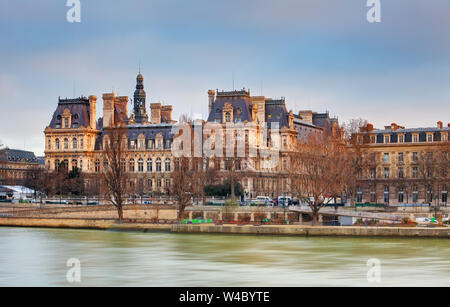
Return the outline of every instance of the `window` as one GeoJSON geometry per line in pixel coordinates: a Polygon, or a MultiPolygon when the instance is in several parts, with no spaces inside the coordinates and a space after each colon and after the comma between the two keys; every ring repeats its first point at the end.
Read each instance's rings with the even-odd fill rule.
{"type": "Polygon", "coordinates": [[[138,162],[138,172],[143,172],[144,170],[144,163],[143,159],[139,159],[138,162]]]}
{"type": "Polygon", "coordinates": [[[96,159],[94,168],[96,173],[99,173],[100,171],[100,162],[101,161],[97,160],[96,159]]]}
{"type": "Polygon", "coordinates": [[[404,168],[403,167],[399,167],[399,172],[398,177],[401,179],[405,178],[404,177],[404,168]]]}
{"type": "Polygon", "coordinates": [[[76,138],[73,138],[73,149],[77,149],[78,147],[78,142],[76,138]]]}
{"type": "Polygon", "coordinates": [[[153,179],[148,179],[148,186],[151,190],[153,187],[153,179]]]}
{"type": "Polygon", "coordinates": [[[442,190],[442,203],[447,204],[448,199],[448,195],[447,188],[445,185],[442,190]]]}
{"type": "Polygon", "coordinates": [[[170,179],[165,179],[165,186],[166,188],[170,188],[170,179]]]}
{"type": "Polygon", "coordinates": [[[161,166],[161,160],[159,157],[156,161],[156,172],[160,172],[162,171],[161,166]]]}
{"type": "Polygon", "coordinates": [[[227,122],[231,122],[231,113],[230,112],[226,112],[225,117],[225,121],[227,122]]]}
{"type": "Polygon", "coordinates": [[[413,137],[413,142],[416,143],[418,142],[418,138],[419,139],[417,134],[414,134],[413,137]]]}
{"type": "Polygon", "coordinates": [[[404,161],[404,156],[403,152],[399,152],[401,153],[398,153],[398,162],[403,163],[404,161]]]}
{"type": "Polygon", "coordinates": [[[371,136],[371,143],[376,143],[376,136],[371,136]]]}
{"type": "Polygon", "coordinates": [[[171,170],[171,160],[167,158],[165,161],[165,172],[170,172],[171,170]]]}
{"type": "Polygon", "coordinates": [[[390,186],[386,185],[384,191],[384,202],[387,204],[389,204],[390,196],[389,198],[390,194],[389,196],[390,190],[389,192],[389,187],[390,186]]]}
{"type": "Polygon", "coordinates": [[[418,178],[418,167],[413,167],[412,173],[412,177],[414,178],[418,178]]]}
{"type": "Polygon", "coordinates": [[[389,168],[384,168],[384,178],[387,179],[389,178],[389,168]]]}
{"type": "Polygon", "coordinates": [[[126,170],[126,161],[127,160],[123,159],[121,161],[121,168],[122,172],[125,172],[126,170]]]}
{"type": "Polygon", "coordinates": [[[404,135],[399,135],[398,140],[399,143],[404,143],[404,135]]]}
{"type": "Polygon", "coordinates": [[[84,147],[84,139],[82,136],[80,139],[80,149],[83,149],[84,147]]]}
{"type": "Polygon", "coordinates": [[[363,195],[361,187],[358,187],[358,191],[356,197],[356,202],[358,203],[362,203],[363,201],[363,195]]]}
{"type": "Polygon", "coordinates": [[[56,139],[55,142],[55,147],[58,151],[60,148],[60,143],[59,139],[56,139]]]}
{"type": "Polygon", "coordinates": [[[404,188],[399,188],[398,197],[398,201],[399,203],[403,203],[404,201],[404,188]]]}
{"type": "Polygon", "coordinates": [[[48,146],[47,144],[49,151],[51,148],[51,140],[52,139],[48,138],[48,146]]]}
{"type": "Polygon", "coordinates": [[[412,155],[413,155],[412,158],[413,162],[417,162],[418,160],[418,153],[417,152],[413,152],[412,155]]]}
{"type": "Polygon", "coordinates": [[[418,202],[418,190],[417,186],[414,186],[413,188],[412,199],[413,197],[413,202],[416,203],[418,202]]]}
{"type": "Polygon", "coordinates": [[[448,139],[448,138],[447,134],[442,134],[442,141],[446,142],[448,139]]]}
{"type": "Polygon", "coordinates": [[[64,121],[64,128],[69,128],[69,118],[65,118],[64,121]]]}
{"type": "Polygon", "coordinates": [[[433,134],[427,134],[427,142],[433,142],[433,134]]]}
{"type": "Polygon", "coordinates": [[[376,169],[374,168],[372,168],[370,174],[371,179],[375,179],[376,177],[376,169]]]}
{"type": "Polygon", "coordinates": [[[384,153],[384,161],[385,163],[389,163],[389,153],[384,153]]]}
{"type": "Polygon", "coordinates": [[[385,135],[384,138],[384,143],[386,144],[390,143],[390,136],[389,135],[385,135]]]}
{"type": "Polygon", "coordinates": [[[370,202],[372,203],[376,203],[376,193],[375,191],[371,191],[370,196],[370,202]]]}
{"type": "Polygon", "coordinates": [[[134,159],[131,159],[129,162],[129,172],[134,172],[135,170],[135,163],[134,159]]]}
{"type": "Polygon", "coordinates": [[[60,164],[60,160],[55,160],[55,170],[59,170],[60,164]]]}
{"type": "Polygon", "coordinates": [[[69,141],[66,137],[64,140],[64,149],[69,149],[69,141]]]}
{"type": "Polygon", "coordinates": [[[148,159],[147,162],[147,172],[152,172],[153,170],[153,166],[152,159],[148,159]]]}

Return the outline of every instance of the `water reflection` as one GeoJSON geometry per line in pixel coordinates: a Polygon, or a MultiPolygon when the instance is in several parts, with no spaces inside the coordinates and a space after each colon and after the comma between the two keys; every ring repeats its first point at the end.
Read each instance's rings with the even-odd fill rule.
{"type": "Polygon", "coordinates": [[[450,244],[448,240],[430,239],[318,238],[263,236],[198,235],[162,233],[145,233],[47,229],[0,228],[0,286],[71,286],[66,282],[67,260],[74,257],[80,259],[82,266],[82,282],[79,286],[234,286],[374,286],[366,281],[366,263],[369,258],[379,258],[382,264],[382,286],[415,286],[450,285],[450,244]]]}

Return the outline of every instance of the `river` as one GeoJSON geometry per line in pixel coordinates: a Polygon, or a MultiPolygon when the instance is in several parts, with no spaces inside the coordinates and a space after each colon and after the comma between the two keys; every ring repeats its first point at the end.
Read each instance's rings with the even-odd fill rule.
{"type": "Polygon", "coordinates": [[[450,241],[446,239],[355,238],[295,237],[233,235],[180,234],[157,232],[150,233],[78,230],[14,228],[0,228],[0,286],[199,286],[350,286],[450,286],[450,241]],[[69,283],[66,277],[67,261],[72,258],[79,259],[81,268],[81,283],[69,283]],[[381,262],[379,283],[367,281],[368,259],[377,259],[381,262]]]}

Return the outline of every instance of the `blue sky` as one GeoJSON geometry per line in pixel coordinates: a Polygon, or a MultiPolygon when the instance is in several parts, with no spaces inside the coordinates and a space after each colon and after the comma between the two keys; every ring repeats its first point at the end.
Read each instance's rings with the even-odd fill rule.
{"type": "MultiPolygon", "coordinates": [[[[81,23],[67,23],[66,18],[66,0],[0,0],[0,139],[11,148],[26,148],[42,155],[44,147],[44,131],[56,106],[58,97],[73,97],[74,82],[76,95],[97,95],[114,90],[116,94],[132,96],[140,61],[149,103],[159,101],[174,105],[174,118],[183,113],[207,115],[207,89],[231,89],[233,73],[235,88],[250,88],[252,94],[276,98],[286,97],[288,109],[326,111],[344,121],[361,116],[379,127],[395,122],[411,127],[435,125],[438,120],[449,123],[450,105],[450,0],[381,0],[382,23],[369,24],[366,19],[366,0],[145,0],[81,0],[81,23]]],[[[102,108],[100,99],[98,117],[102,108]]]]}

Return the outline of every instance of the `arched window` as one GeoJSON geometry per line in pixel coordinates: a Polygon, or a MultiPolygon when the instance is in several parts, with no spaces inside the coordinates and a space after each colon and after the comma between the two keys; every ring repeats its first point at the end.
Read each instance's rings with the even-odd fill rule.
{"type": "Polygon", "coordinates": [[[97,160],[95,162],[95,172],[98,173],[100,172],[100,162],[101,161],[97,160]]]}
{"type": "Polygon", "coordinates": [[[64,149],[69,149],[69,141],[66,137],[64,140],[64,149]]]}
{"type": "Polygon", "coordinates": [[[72,169],[76,169],[78,166],[78,161],[74,159],[72,161],[72,169]]]}
{"type": "Polygon", "coordinates": [[[127,160],[123,159],[121,161],[121,168],[122,172],[125,172],[126,170],[126,161],[127,160]]]}
{"type": "Polygon", "coordinates": [[[131,159],[129,162],[129,172],[134,172],[135,170],[135,163],[134,159],[131,159]]]}
{"type": "Polygon", "coordinates": [[[55,160],[55,170],[59,170],[60,164],[60,160],[55,160]]]}
{"type": "Polygon", "coordinates": [[[171,170],[171,161],[168,157],[165,161],[165,172],[170,172],[171,170]]]}
{"type": "Polygon", "coordinates": [[[138,172],[143,172],[144,170],[144,164],[143,159],[139,159],[138,162],[138,172]]]}
{"type": "Polygon", "coordinates": [[[159,157],[156,161],[156,172],[161,172],[161,160],[159,157]]]}
{"type": "Polygon", "coordinates": [[[59,150],[60,148],[60,143],[59,139],[56,139],[55,142],[55,149],[59,150]]]}
{"type": "Polygon", "coordinates": [[[77,149],[78,147],[78,142],[77,138],[73,138],[73,149],[77,149]]]}
{"type": "Polygon", "coordinates": [[[147,172],[153,172],[153,164],[152,159],[148,159],[147,162],[147,172]]]}

